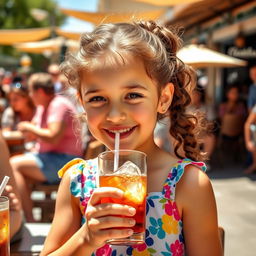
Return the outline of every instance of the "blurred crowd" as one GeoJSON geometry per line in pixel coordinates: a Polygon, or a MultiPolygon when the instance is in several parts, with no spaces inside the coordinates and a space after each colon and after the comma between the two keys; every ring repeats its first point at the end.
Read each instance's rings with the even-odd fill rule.
{"type": "MultiPolygon", "coordinates": [[[[77,120],[83,117],[83,109],[76,97],[76,90],[68,87],[66,79],[60,72],[58,64],[51,64],[45,72],[30,74],[11,72],[0,68],[0,145],[2,166],[6,166],[3,171],[7,175],[15,177],[11,188],[7,188],[5,193],[16,194],[20,198],[21,206],[16,204],[17,199],[14,195],[14,203],[12,207],[14,212],[20,211],[23,209],[26,221],[31,222],[35,221],[32,211],[33,205],[31,194],[34,185],[38,183],[57,184],[59,180],[57,170],[70,160],[77,157],[83,157],[89,142],[93,140],[88,131],[85,122],[83,128],[77,120]],[[16,193],[12,193],[13,187],[16,193]]],[[[207,129],[199,135],[202,149],[208,157],[208,171],[211,167],[212,155],[217,152],[223,161],[230,155],[235,161],[243,159],[246,167],[244,174],[253,174],[256,170],[256,65],[250,68],[251,85],[248,85],[248,93],[242,99],[239,86],[235,84],[230,85],[226,88],[225,97],[222,103],[214,107],[207,104],[205,88],[198,84],[191,94],[191,102],[187,109],[187,113],[197,113],[204,117],[207,129]],[[247,157],[241,158],[242,153],[247,157]]],[[[155,129],[155,142],[167,151],[172,153],[175,143],[169,134],[168,117],[160,119],[155,129]]]]}

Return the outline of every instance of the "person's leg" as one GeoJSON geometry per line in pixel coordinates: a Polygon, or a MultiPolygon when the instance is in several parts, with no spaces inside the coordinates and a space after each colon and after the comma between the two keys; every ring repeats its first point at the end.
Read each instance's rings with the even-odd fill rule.
{"type": "Polygon", "coordinates": [[[251,174],[255,172],[256,172],[256,150],[253,152],[251,152],[252,158],[252,164],[243,172],[246,174],[251,174]]]}
{"type": "Polygon", "coordinates": [[[12,167],[14,172],[15,180],[16,180],[19,191],[22,196],[21,199],[24,212],[27,221],[30,222],[34,222],[34,218],[32,213],[32,209],[33,205],[31,198],[31,190],[30,185],[28,181],[33,182],[31,183],[38,182],[42,182],[47,181],[45,177],[38,166],[35,159],[31,156],[27,155],[19,155],[11,158],[10,161],[12,167]]]}

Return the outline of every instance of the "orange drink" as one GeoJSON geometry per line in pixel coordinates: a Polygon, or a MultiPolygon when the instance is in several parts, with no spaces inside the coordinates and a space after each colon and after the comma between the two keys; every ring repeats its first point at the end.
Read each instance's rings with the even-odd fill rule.
{"type": "Polygon", "coordinates": [[[100,187],[113,187],[118,188],[124,191],[124,197],[122,200],[114,198],[106,198],[102,199],[102,203],[115,203],[128,205],[133,207],[136,209],[136,213],[134,216],[136,223],[132,230],[136,233],[144,232],[145,228],[145,213],[146,191],[146,176],[133,176],[131,177],[123,175],[121,176],[100,176],[99,181],[100,187]]]}
{"type": "Polygon", "coordinates": [[[9,243],[10,245],[9,236],[9,200],[7,197],[1,196],[0,199],[0,255],[3,256],[10,256],[10,250],[9,243]]]}
{"type": "Polygon", "coordinates": [[[124,191],[124,197],[120,199],[106,197],[101,200],[101,203],[115,203],[132,206],[136,209],[136,213],[133,217],[137,223],[132,228],[134,232],[130,237],[119,239],[112,239],[106,242],[113,244],[123,244],[127,245],[144,243],[145,225],[146,215],[145,211],[146,207],[147,182],[146,169],[146,155],[142,152],[131,150],[118,150],[118,152],[110,151],[103,152],[99,156],[99,187],[114,187],[124,191]],[[114,158],[116,153],[118,153],[118,168],[114,172],[114,158]]]}

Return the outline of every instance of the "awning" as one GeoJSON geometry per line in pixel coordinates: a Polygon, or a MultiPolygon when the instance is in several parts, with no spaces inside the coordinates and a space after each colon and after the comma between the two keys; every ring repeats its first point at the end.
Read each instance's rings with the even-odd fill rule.
{"type": "Polygon", "coordinates": [[[77,33],[63,30],[59,28],[56,28],[55,31],[59,36],[63,36],[63,37],[75,40],[79,40],[81,35],[81,33],[77,33]]]}
{"type": "Polygon", "coordinates": [[[236,7],[249,1],[245,0],[234,0],[230,1],[210,0],[202,0],[197,2],[180,5],[175,6],[173,9],[172,17],[168,20],[167,24],[171,24],[172,25],[177,24],[186,28],[187,28],[193,25],[198,24],[203,21],[211,19],[218,16],[223,15],[227,10],[231,10],[236,7]]]}
{"type": "Polygon", "coordinates": [[[132,1],[143,2],[149,4],[150,4],[158,6],[171,6],[183,4],[196,2],[201,1],[203,0],[134,0],[132,1]]]}
{"type": "Polygon", "coordinates": [[[18,49],[20,51],[31,53],[39,53],[37,54],[48,52],[59,52],[62,46],[67,46],[69,51],[73,51],[77,50],[79,46],[79,42],[74,40],[65,40],[65,39],[61,37],[58,37],[38,42],[32,42],[15,44],[14,47],[18,49]]]}
{"type": "Polygon", "coordinates": [[[0,32],[0,44],[3,45],[11,45],[15,43],[27,42],[32,41],[37,41],[46,38],[50,36],[51,30],[50,28],[35,28],[33,29],[10,29],[12,30],[5,29],[1,29],[0,32]]]}
{"type": "Polygon", "coordinates": [[[220,67],[229,67],[246,66],[247,62],[246,61],[235,58],[210,49],[203,45],[198,45],[192,44],[190,45],[185,46],[180,50],[178,51],[177,56],[185,63],[195,68],[220,67]]]}
{"type": "Polygon", "coordinates": [[[66,9],[62,8],[60,9],[64,14],[75,17],[82,20],[93,23],[97,25],[103,23],[111,23],[124,22],[131,21],[134,19],[141,19],[148,20],[150,19],[155,20],[159,18],[164,14],[165,10],[165,9],[146,11],[142,12],[120,13],[115,13],[93,12],[87,12],[70,9],[66,9]]]}

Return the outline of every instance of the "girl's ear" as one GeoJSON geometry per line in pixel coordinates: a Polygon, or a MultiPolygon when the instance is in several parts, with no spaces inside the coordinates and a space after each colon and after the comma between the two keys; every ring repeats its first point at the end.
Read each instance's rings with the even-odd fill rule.
{"type": "Polygon", "coordinates": [[[174,91],[174,87],[173,83],[167,83],[163,89],[162,88],[161,94],[159,99],[157,111],[161,114],[165,114],[170,106],[173,98],[174,91]]]}

